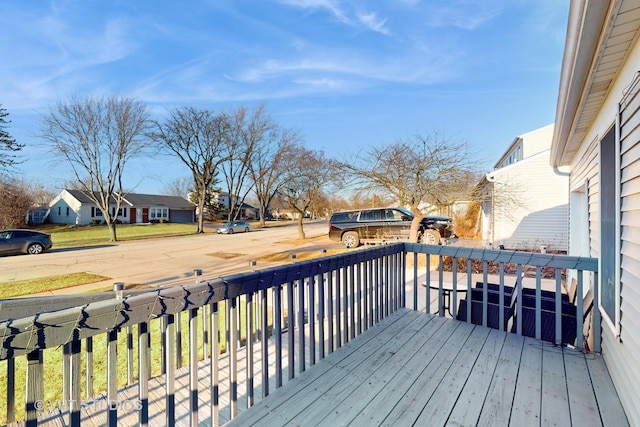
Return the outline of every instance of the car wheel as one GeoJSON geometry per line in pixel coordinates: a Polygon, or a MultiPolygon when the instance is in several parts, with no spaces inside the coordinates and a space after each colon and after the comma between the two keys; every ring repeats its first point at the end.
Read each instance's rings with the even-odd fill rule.
{"type": "Polygon", "coordinates": [[[28,254],[38,254],[42,253],[44,249],[42,245],[38,243],[34,243],[29,246],[27,250],[28,254]]]}
{"type": "Polygon", "coordinates": [[[359,246],[360,242],[359,237],[357,232],[356,232],[351,231],[344,234],[342,239],[344,244],[346,248],[354,248],[359,246]]]}
{"type": "Polygon", "coordinates": [[[228,232],[228,234],[234,234],[234,231],[231,227],[228,232]]]}
{"type": "Polygon", "coordinates": [[[424,230],[423,235],[422,233],[421,243],[426,244],[436,245],[440,244],[441,240],[441,238],[440,233],[436,230],[430,229],[426,229],[428,230],[424,230]]]}
{"type": "Polygon", "coordinates": [[[249,227],[245,228],[245,232],[249,232],[249,228],[247,228],[249,227]]]}

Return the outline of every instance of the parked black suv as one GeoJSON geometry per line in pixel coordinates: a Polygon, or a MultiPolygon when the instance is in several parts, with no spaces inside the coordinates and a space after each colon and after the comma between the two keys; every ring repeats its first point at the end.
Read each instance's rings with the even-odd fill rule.
{"type": "MultiPolygon", "coordinates": [[[[329,239],[337,241],[342,241],[346,248],[353,248],[358,246],[362,243],[386,243],[399,240],[408,240],[412,221],[414,216],[410,211],[396,207],[392,208],[377,208],[334,212],[329,223],[329,239]]],[[[419,233],[419,241],[428,244],[440,244],[444,241],[454,236],[452,220],[447,216],[426,216],[421,221],[419,233]]]]}

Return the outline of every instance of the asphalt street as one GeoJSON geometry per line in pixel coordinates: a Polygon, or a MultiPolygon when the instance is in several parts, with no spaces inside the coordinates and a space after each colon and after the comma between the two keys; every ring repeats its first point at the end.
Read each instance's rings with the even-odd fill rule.
{"type": "MultiPolygon", "coordinates": [[[[255,229],[248,233],[239,233],[231,235],[219,235],[212,231],[199,235],[118,243],[93,247],[62,249],[54,249],[44,254],[0,257],[0,283],[9,283],[17,281],[78,272],[88,272],[112,278],[106,281],[82,286],[88,290],[110,286],[117,282],[123,282],[127,285],[165,286],[175,284],[193,282],[195,269],[202,270],[202,280],[270,266],[259,261],[256,266],[250,266],[251,261],[268,254],[307,248],[324,243],[311,238],[308,243],[299,243],[297,226],[292,223],[284,226],[255,229]]],[[[325,236],[327,232],[327,221],[305,222],[304,229],[307,237],[325,236]]],[[[80,292],[84,289],[72,288],[51,293],[55,295],[80,292]]],[[[327,246],[334,243],[326,240],[327,246]]]]}

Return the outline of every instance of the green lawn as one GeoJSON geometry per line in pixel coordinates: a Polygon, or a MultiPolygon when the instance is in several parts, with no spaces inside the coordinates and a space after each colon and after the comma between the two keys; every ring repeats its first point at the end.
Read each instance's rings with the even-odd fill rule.
{"type": "MultiPolygon", "coordinates": [[[[44,225],[37,229],[50,233],[54,248],[64,248],[97,245],[109,243],[109,233],[107,225],[74,227],[68,226],[44,225]]],[[[194,224],[166,223],[164,224],[121,224],[116,226],[116,230],[117,240],[122,242],[150,238],[158,238],[174,236],[195,235],[198,227],[194,224]]]]}

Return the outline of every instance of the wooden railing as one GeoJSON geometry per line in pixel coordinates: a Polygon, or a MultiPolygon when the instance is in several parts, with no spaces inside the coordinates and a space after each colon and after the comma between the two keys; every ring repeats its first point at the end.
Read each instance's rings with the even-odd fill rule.
{"type": "MultiPolygon", "coordinates": [[[[544,275],[552,270],[558,296],[568,273],[577,278],[576,313],[583,314],[584,271],[591,283],[597,283],[597,260],[555,255],[398,243],[211,280],[198,277],[194,283],[103,300],[89,301],[83,305],[7,319],[0,322],[0,359],[6,372],[6,423],[25,418],[27,425],[36,425],[43,410],[49,410],[53,399],[60,399],[59,410],[70,425],[80,425],[83,414],[94,395],[104,393],[106,422],[114,426],[118,424],[120,406],[118,393],[124,384],[137,385],[137,424],[148,425],[150,412],[149,383],[151,377],[161,375],[164,382],[164,425],[176,425],[177,368],[187,367],[189,380],[188,400],[190,425],[199,425],[199,364],[208,363],[209,410],[207,414],[213,426],[221,423],[221,403],[224,399],[225,419],[234,418],[241,408],[252,406],[255,402],[359,335],[401,307],[420,308],[422,297],[426,310],[446,315],[443,309],[444,283],[466,281],[466,290],[455,288],[448,293],[451,316],[459,319],[463,293],[471,295],[477,278],[488,284],[494,268],[498,270],[496,291],[485,286],[481,292],[482,324],[489,326],[492,311],[491,292],[498,293],[499,327],[523,334],[523,309],[507,303],[508,270],[514,266],[519,276],[530,270],[537,285],[536,334],[542,330],[541,285],[544,275]],[[62,382],[45,386],[45,354],[61,348],[62,382]],[[431,283],[436,276],[435,304],[429,285],[421,291],[420,282],[431,283]],[[243,372],[238,372],[239,353],[245,358],[243,372]],[[220,387],[223,373],[227,385],[224,398],[220,387]],[[104,386],[96,386],[96,378],[107,378],[104,386]],[[105,343],[98,351],[97,340],[105,343]],[[240,395],[239,380],[245,393],[240,395]],[[479,262],[482,271],[475,274],[479,262]]],[[[559,295],[555,301],[557,309],[556,337],[562,336],[562,302],[559,295]]],[[[577,345],[582,346],[582,318],[578,318],[577,345]]],[[[473,321],[473,304],[466,304],[466,320],[473,321]]],[[[595,325],[600,324],[599,311],[593,309],[595,325]]],[[[523,280],[518,280],[514,288],[522,293],[523,280]]],[[[595,337],[598,352],[600,338],[598,325],[595,337]]]]}

